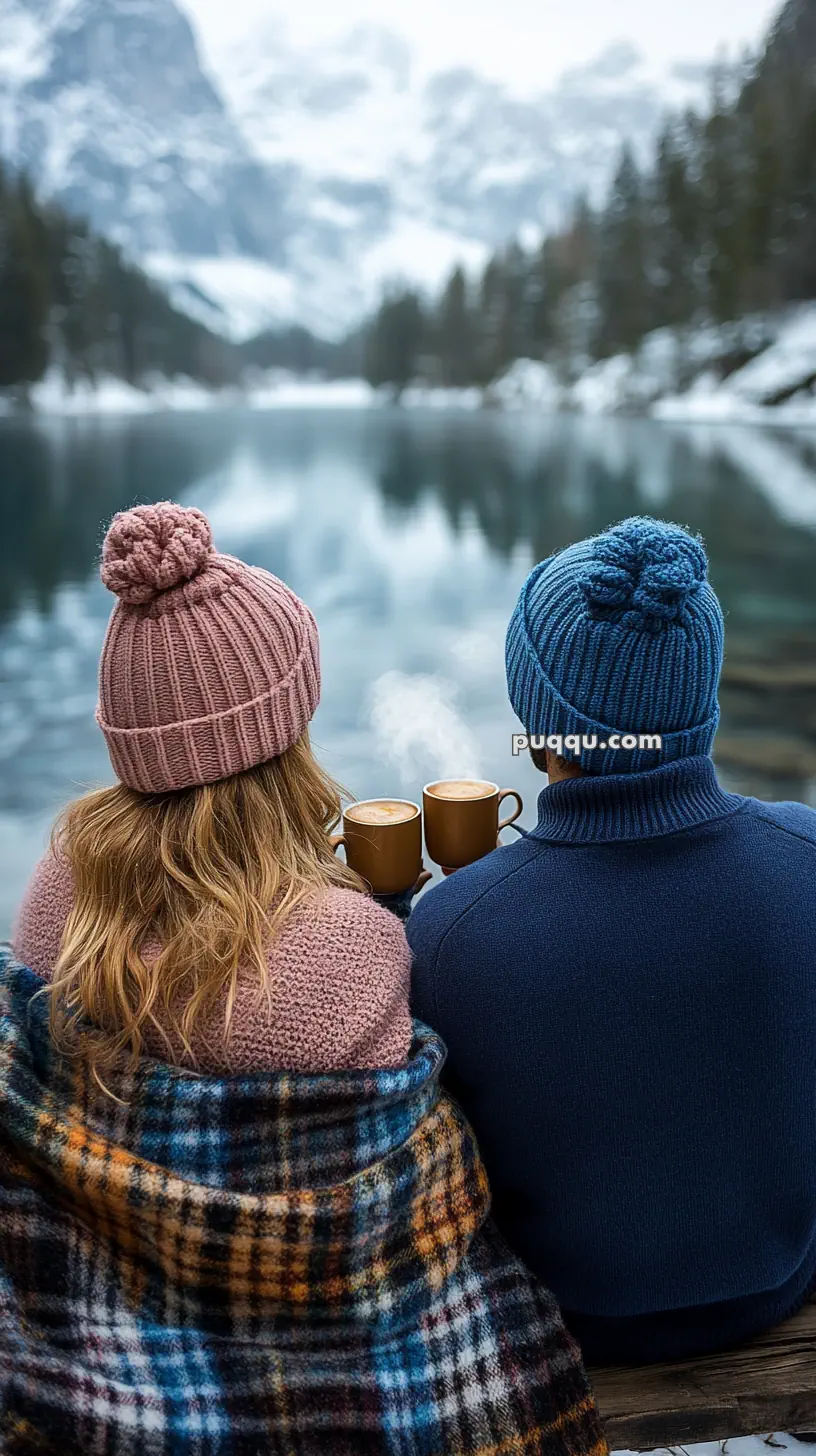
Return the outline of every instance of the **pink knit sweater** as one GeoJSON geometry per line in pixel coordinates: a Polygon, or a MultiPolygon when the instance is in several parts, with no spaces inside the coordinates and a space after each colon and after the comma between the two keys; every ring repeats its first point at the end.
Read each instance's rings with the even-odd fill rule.
{"type": "MultiPolygon", "coordinates": [[[[412,1034],[408,1003],[410,951],[399,919],[358,892],[331,888],[317,901],[299,908],[285,924],[269,954],[271,998],[265,996],[251,971],[240,977],[230,1036],[224,1040],[225,997],[200,1023],[192,1040],[197,1070],[212,1073],[234,1073],[284,1069],[306,1072],[397,1066],[407,1059],[412,1034]]],[[[62,859],[48,852],[35,871],[18,914],[13,937],[15,956],[42,977],[50,981],[74,895],[69,867],[62,859]]],[[[187,1064],[183,1048],[174,1044],[172,1057],[165,1041],[155,1032],[148,1038],[149,1053],[162,1060],[187,1064]]]]}

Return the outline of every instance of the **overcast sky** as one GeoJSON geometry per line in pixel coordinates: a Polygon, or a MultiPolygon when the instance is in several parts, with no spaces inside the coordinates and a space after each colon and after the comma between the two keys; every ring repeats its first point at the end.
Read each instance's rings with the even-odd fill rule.
{"type": "Polygon", "coordinates": [[[589,59],[610,42],[626,37],[658,64],[674,59],[708,59],[723,45],[733,54],[745,44],[756,45],[782,0],[621,0],[473,0],[355,0],[285,0],[277,5],[269,0],[180,0],[197,20],[207,48],[212,50],[246,33],[258,21],[268,26],[271,17],[282,19],[294,39],[325,40],[362,20],[377,21],[402,32],[412,43],[422,68],[439,68],[459,63],[508,80],[525,89],[546,84],[566,68],[589,59]]]}

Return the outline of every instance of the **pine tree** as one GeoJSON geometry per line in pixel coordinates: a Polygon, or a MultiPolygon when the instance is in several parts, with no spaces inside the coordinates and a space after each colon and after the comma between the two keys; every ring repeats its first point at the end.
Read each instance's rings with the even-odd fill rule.
{"type": "Polygon", "coordinates": [[[39,204],[26,177],[0,169],[0,388],[25,388],[41,377],[51,358],[69,380],[111,372],[140,384],[152,373],[190,375],[212,385],[238,378],[239,361],[236,349],[172,306],[165,294],[134,266],[125,262],[117,249],[58,207],[39,204]]]}
{"type": "Polygon", "coordinates": [[[399,399],[407,386],[417,375],[427,332],[427,321],[418,295],[412,291],[406,291],[386,298],[379,309],[368,337],[365,350],[365,378],[375,387],[386,385],[392,386],[395,398],[399,399]]]}
{"type": "MultiPolygon", "coordinates": [[[[580,201],[568,226],[544,239],[534,257],[527,258],[516,243],[502,248],[488,261],[468,309],[463,273],[454,274],[438,304],[428,346],[439,358],[438,376],[446,382],[489,382],[520,354],[554,361],[567,375],[579,372],[591,358],[635,350],[651,329],[670,328],[678,338],[681,374],[694,363],[683,347],[691,325],[726,322],[794,300],[816,298],[816,0],[788,0],[759,59],[714,71],[706,108],[667,119],[648,167],[639,168],[631,148],[624,148],[606,205],[597,212],[580,201]]],[[[734,347],[726,367],[736,367],[755,345],[748,338],[734,347]]],[[[379,318],[379,350],[387,350],[388,318],[379,318]]]]}
{"type": "Polygon", "coordinates": [[[527,277],[528,328],[531,357],[543,358],[554,345],[554,310],[557,299],[557,269],[552,240],[546,237],[531,261],[527,277]]]}
{"type": "Polygon", "coordinates": [[[502,260],[503,294],[497,343],[497,371],[503,370],[517,358],[528,355],[531,329],[531,321],[527,280],[529,269],[529,262],[519,243],[514,241],[505,248],[502,260]]]}
{"type": "Polygon", "coordinates": [[[653,274],[652,293],[655,326],[681,326],[691,320],[703,302],[696,265],[700,245],[699,200],[690,173],[687,148],[684,144],[688,134],[682,124],[668,121],[658,140],[650,191],[653,274]]]}
{"type": "Polygon", "coordinates": [[[581,371],[594,357],[599,328],[599,300],[598,277],[599,255],[599,223],[586,198],[578,198],[569,227],[557,243],[559,279],[559,295],[554,317],[555,356],[562,374],[568,378],[581,371]]]}
{"type": "Polygon", "coordinates": [[[506,288],[504,261],[500,253],[488,260],[479,283],[478,302],[479,332],[475,360],[474,376],[477,382],[487,384],[500,372],[503,360],[506,288]]]}
{"type": "Polygon", "coordinates": [[[474,367],[474,328],[470,313],[467,282],[462,267],[456,267],[445,289],[437,311],[434,343],[440,366],[440,379],[443,384],[454,387],[460,387],[472,382],[474,367]]]}
{"type": "Polygon", "coordinates": [[[24,177],[12,178],[0,172],[0,388],[35,383],[42,375],[47,364],[48,352],[46,333],[49,303],[47,245],[46,233],[30,187],[24,177]]]}
{"type": "Polygon", "coordinates": [[[738,213],[736,203],[732,129],[724,100],[715,81],[712,96],[712,106],[701,132],[701,171],[699,197],[707,270],[707,302],[714,320],[722,321],[734,318],[737,310],[738,284],[735,268],[735,246],[734,231],[738,213]]]}
{"type": "Polygon", "coordinates": [[[600,315],[597,344],[600,357],[634,349],[651,325],[653,316],[653,281],[651,271],[647,204],[643,183],[631,148],[627,144],[623,149],[608,204],[600,220],[597,283],[600,315]]]}
{"type": "Polygon", "coordinates": [[[105,369],[104,346],[104,290],[102,286],[102,244],[85,225],[67,221],[60,231],[60,243],[57,250],[52,313],[53,333],[58,336],[63,369],[70,382],[80,377],[93,381],[105,369]]]}
{"type": "Polygon", "coordinates": [[[742,303],[750,311],[777,306],[785,297],[782,262],[783,251],[776,247],[776,240],[784,237],[784,206],[779,190],[787,165],[780,155],[782,150],[777,109],[768,96],[759,95],[754,106],[740,108],[738,115],[745,155],[744,197],[741,212],[745,275],[742,303]]]}

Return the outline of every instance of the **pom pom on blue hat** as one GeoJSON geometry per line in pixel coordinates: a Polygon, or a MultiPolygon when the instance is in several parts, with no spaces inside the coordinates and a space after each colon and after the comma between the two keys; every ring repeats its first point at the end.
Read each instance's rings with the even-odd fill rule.
{"type": "Polygon", "coordinates": [[[723,620],[720,605],[708,579],[708,562],[702,541],[678,525],[645,517],[631,517],[594,538],[573,545],[537,565],[524,584],[507,632],[506,661],[508,687],[513,708],[528,733],[541,737],[578,735],[598,739],[598,748],[564,752],[594,773],[638,772],[681,757],[709,753],[719,719],[717,695],[723,652],[723,620]],[[612,734],[661,735],[662,748],[612,749],[601,746],[612,734]]]}
{"type": "Polygon", "coordinates": [[[615,622],[629,630],[645,630],[656,633],[676,624],[689,625],[689,602],[707,579],[707,558],[701,542],[681,529],[643,518],[630,518],[594,540],[591,559],[576,580],[594,619],[615,622]]]}

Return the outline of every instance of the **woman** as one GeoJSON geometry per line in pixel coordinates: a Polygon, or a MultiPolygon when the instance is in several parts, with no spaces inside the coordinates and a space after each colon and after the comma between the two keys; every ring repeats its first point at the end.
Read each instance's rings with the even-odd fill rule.
{"type": "Polygon", "coordinates": [[[340,792],[311,755],[307,729],[319,699],[318,633],[310,611],[280,580],[214,550],[209,524],[198,510],[162,503],[117,515],[103,544],[102,579],[118,597],[101,654],[99,719],[120,784],[80,798],[63,814],[51,850],[36,871],[18,916],[13,945],[18,958],[49,982],[53,1033],[65,1050],[80,1036],[100,1077],[124,1049],[209,1072],[331,1069],[398,1065],[407,1059],[411,1038],[408,992],[410,958],[401,924],[365,894],[363,884],[332,851],[328,833],[340,813],[340,792]]]}
{"type": "Polygon", "coordinates": [[[314,762],[305,732],[318,698],[317,632],[309,610],[277,579],[216,552],[201,513],[161,504],[116,517],[104,545],[102,577],[118,596],[101,657],[99,719],[120,784],[71,805],[25,899],[15,938],[17,960],[0,953],[0,1449],[12,1456],[105,1452],[107,1456],[378,1456],[494,1456],[537,1452],[602,1456],[606,1449],[582,1364],[551,1297],[525,1271],[491,1227],[486,1178],[470,1130],[438,1085],[445,1047],[407,1014],[408,959],[402,927],[331,854],[328,832],[338,815],[339,793],[314,762]]]}

